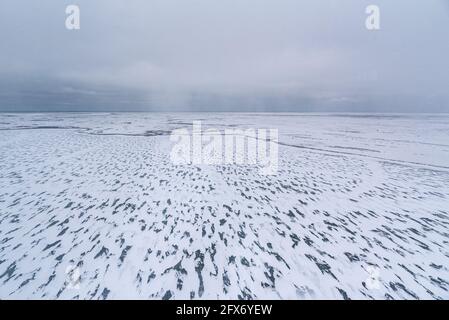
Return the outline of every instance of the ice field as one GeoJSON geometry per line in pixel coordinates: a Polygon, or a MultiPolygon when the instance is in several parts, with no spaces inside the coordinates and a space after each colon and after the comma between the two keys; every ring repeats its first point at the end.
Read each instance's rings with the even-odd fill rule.
{"type": "Polygon", "coordinates": [[[3,114],[0,119],[0,299],[192,299],[449,299],[449,115],[352,114],[176,113],[75,113],[3,114]],[[277,175],[264,175],[253,165],[175,165],[170,159],[172,129],[191,128],[193,120],[200,120],[205,128],[274,128],[279,130],[279,162],[277,175]]]}

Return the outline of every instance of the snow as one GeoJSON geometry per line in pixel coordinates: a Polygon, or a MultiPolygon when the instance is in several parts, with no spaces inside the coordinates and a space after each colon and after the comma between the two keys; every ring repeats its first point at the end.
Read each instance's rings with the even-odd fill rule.
{"type": "Polygon", "coordinates": [[[0,298],[91,299],[222,299],[449,299],[449,115],[352,114],[176,113],[47,113],[43,114],[0,114],[0,298]],[[279,166],[277,175],[263,175],[254,165],[175,165],[170,160],[172,129],[191,128],[193,121],[202,121],[203,128],[273,128],[279,130],[279,166]]]}

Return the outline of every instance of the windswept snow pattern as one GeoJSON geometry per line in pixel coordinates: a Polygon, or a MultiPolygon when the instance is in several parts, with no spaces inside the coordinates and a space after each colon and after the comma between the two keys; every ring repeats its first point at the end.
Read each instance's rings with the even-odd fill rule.
{"type": "Polygon", "coordinates": [[[449,299],[449,115],[268,114],[171,113],[102,114],[0,114],[0,299],[42,299],[217,299],[449,299]],[[174,129],[191,127],[193,120],[201,120],[205,128],[279,128],[279,170],[277,175],[263,176],[255,166],[235,165],[174,165],[170,160],[170,132],[174,129]]]}

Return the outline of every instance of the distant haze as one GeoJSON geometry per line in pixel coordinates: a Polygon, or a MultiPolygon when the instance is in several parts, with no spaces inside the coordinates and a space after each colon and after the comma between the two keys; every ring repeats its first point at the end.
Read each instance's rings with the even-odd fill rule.
{"type": "Polygon", "coordinates": [[[84,0],[63,1],[1,0],[0,8],[0,111],[317,111],[406,112],[449,112],[449,1],[445,0],[200,0],[84,0]],[[76,31],[65,29],[65,7],[70,4],[79,5],[81,12],[81,29],[76,31]],[[379,5],[381,14],[381,30],[371,32],[365,28],[366,8],[370,4],[379,5]]]}

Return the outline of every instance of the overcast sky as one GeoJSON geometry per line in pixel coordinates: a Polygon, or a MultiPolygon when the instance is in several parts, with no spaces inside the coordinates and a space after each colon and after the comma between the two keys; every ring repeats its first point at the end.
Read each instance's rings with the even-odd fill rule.
{"type": "Polygon", "coordinates": [[[227,111],[342,111],[449,112],[449,0],[168,0],[72,0],[1,0],[0,5],[0,111],[95,111],[104,110],[140,111],[144,110],[227,111]],[[81,11],[81,30],[71,32],[65,28],[65,7],[70,4],[78,4],[81,11]],[[370,4],[379,5],[381,12],[381,31],[369,31],[365,28],[366,8],[370,4]]]}

